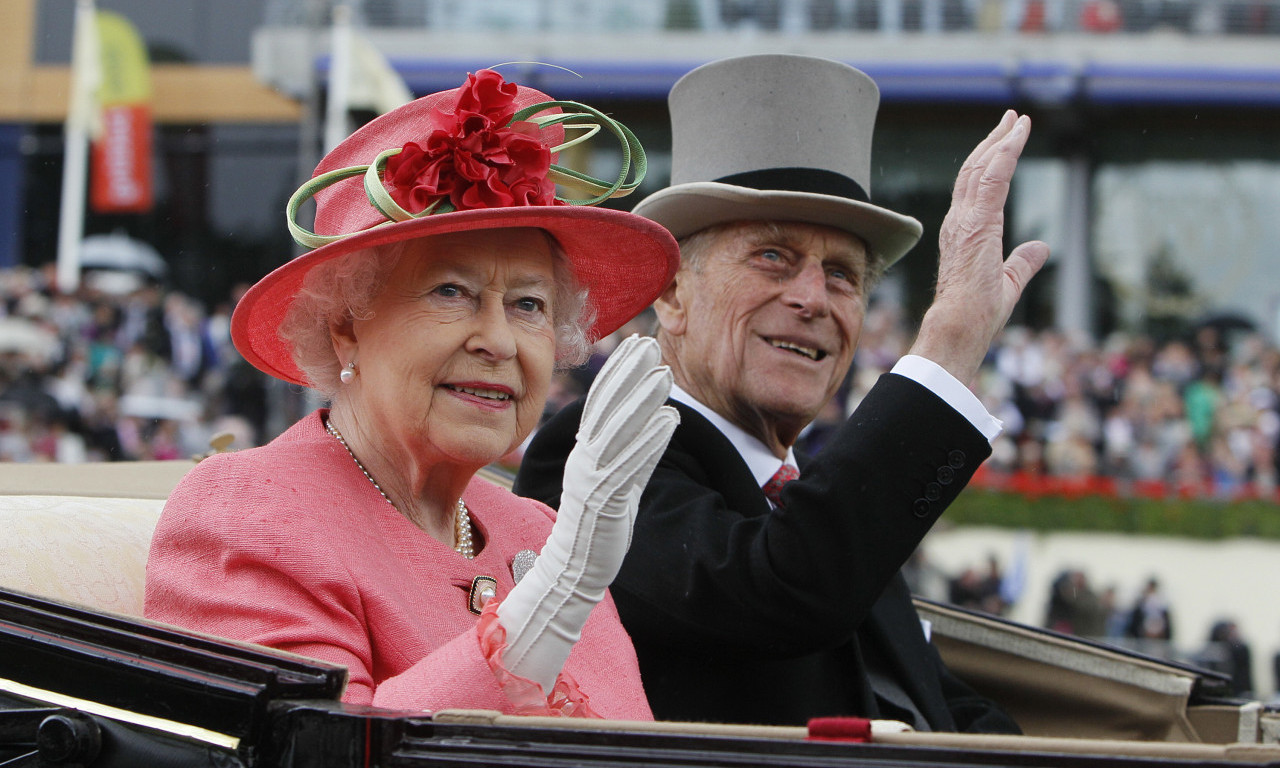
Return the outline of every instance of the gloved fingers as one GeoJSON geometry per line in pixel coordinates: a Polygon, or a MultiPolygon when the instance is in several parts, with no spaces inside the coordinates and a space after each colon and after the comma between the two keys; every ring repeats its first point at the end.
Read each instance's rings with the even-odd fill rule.
{"type": "Polygon", "coordinates": [[[578,439],[591,441],[600,433],[607,418],[619,408],[619,399],[625,397],[645,373],[660,363],[660,350],[654,338],[632,335],[623,341],[612,353],[595,379],[588,393],[578,433],[578,439]]]}
{"type": "Polygon", "coordinates": [[[615,490],[631,485],[642,488],[646,484],[680,420],[678,412],[671,406],[661,405],[639,426],[633,437],[624,444],[617,446],[617,455],[602,475],[615,490]]]}
{"type": "MultiPolygon", "coordinates": [[[[630,444],[626,453],[619,460],[620,469],[617,474],[607,473],[607,480],[616,490],[597,488],[612,497],[612,502],[600,505],[600,512],[593,527],[600,526],[604,517],[617,517],[610,524],[624,526],[625,534],[618,563],[630,548],[641,496],[680,419],[677,410],[670,406],[661,406],[646,423],[637,439],[630,444]]],[[[616,567],[609,578],[610,583],[616,574],[616,567]]]]}
{"type": "Polygon", "coordinates": [[[598,467],[613,465],[623,450],[639,438],[653,416],[668,398],[674,377],[667,366],[657,366],[645,372],[632,385],[632,389],[618,398],[613,412],[606,414],[600,434],[591,439],[598,467]]]}
{"type": "Polygon", "coordinates": [[[616,399],[627,391],[632,380],[657,363],[660,356],[655,340],[632,335],[624,340],[611,354],[594,380],[587,395],[580,433],[594,435],[600,426],[600,419],[614,410],[616,399]]]}
{"type": "Polygon", "coordinates": [[[563,508],[535,566],[547,568],[549,572],[579,573],[585,579],[571,586],[575,591],[606,587],[616,573],[628,548],[641,494],[679,421],[679,413],[671,406],[662,406],[647,420],[637,438],[627,445],[614,464],[595,473],[597,479],[584,497],[580,514],[565,517],[563,508]]]}
{"type": "Polygon", "coordinates": [[[639,486],[633,485],[625,501],[625,508],[630,519],[630,523],[627,527],[627,534],[624,551],[629,551],[633,538],[635,520],[638,513],[639,504],[643,491],[643,487],[639,486]]]}
{"type": "Polygon", "coordinates": [[[636,442],[636,459],[633,463],[633,472],[630,478],[631,487],[625,502],[625,508],[630,519],[627,529],[626,550],[630,549],[635,521],[643,492],[680,421],[679,413],[675,408],[663,405],[651,418],[641,436],[636,442]]]}

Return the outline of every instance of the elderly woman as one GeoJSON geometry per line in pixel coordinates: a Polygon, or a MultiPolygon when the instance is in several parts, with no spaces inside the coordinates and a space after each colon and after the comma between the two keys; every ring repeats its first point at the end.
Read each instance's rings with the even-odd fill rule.
{"type": "Polygon", "coordinates": [[[459,89],[430,95],[374,120],[333,150],[289,203],[289,220],[296,239],[314,249],[267,275],[244,296],[232,319],[233,340],[247,360],[270,375],[324,392],[332,406],[308,415],[265,447],[213,456],[199,463],[170,497],[155,534],[147,569],[146,614],[156,619],[342,664],[349,670],[344,701],[403,709],[463,708],[651,719],[631,645],[606,590],[626,550],[637,499],[678,418],[664,402],[671,380],[651,340],[629,339],[611,359],[590,392],[592,417],[565,469],[566,504],[558,513],[474,476],[478,470],[519,446],[539,420],[555,365],[581,362],[591,341],[616,329],[651,302],[673,274],[679,255],[666,231],[636,215],[588,206],[629,188],[626,165],[612,186],[552,164],[567,128],[596,120],[619,136],[642,176],[644,156],[630,132],[585,105],[557,102],[483,69],[459,89]],[[601,192],[589,200],[557,198],[555,180],[568,177],[601,192]],[[300,203],[316,197],[315,233],[295,224],[300,203]]]}

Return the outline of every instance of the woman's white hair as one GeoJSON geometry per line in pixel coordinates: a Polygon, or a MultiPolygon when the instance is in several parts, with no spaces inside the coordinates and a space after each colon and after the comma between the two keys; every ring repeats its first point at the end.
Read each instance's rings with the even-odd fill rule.
{"type": "MultiPolygon", "coordinates": [[[[336,355],[330,335],[330,323],[371,317],[370,306],[383,289],[388,277],[405,253],[406,240],[382,247],[358,250],[316,266],[308,272],[278,331],[279,337],[292,348],[294,361],[313,387],[331,401],[340,387],[341,364],[336,355]]],[[[587,290],[577,282],[567,258],[553,237],[546,235],[552,249],[555,290],[552,302],[556,344],[556,363],[558,368],[574,367],[586,362],[592,345],[586,334],[596,318],[587,290]]]]}

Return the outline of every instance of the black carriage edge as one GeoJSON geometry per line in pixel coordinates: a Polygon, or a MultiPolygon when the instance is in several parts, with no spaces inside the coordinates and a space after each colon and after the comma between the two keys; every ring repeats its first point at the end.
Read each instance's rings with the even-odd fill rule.
{"type": "MultiPolygon", "coordinates": [[[[1078,736],[1006,737],[916,733],[875,733],[871,744],[818,740],[807,729],[682,723],[553,720],[464,711],[409,713],[340,704],[344,669],[271,649],[228,641],[137,618],[96,611],[9,590],[0,590],[0,766],[279,766],[435,766],[439,765],[942,766],[1087,766],[1280,764],[1280,747],[1260,736],[1250,743],[1234,737],[1214,744],[1204,737],[1229,720],[1240,735],[1240,713],[1256,706],[1220,697],[1225,680],[1213,674],[931,603],[920,603],[947,650],[981,664],[992,660],[1009,675],[1026,674],[1034,656],[1044,657],[1033,675],[1058,692],[1061,718],[1084,717],[1078,736]],[[1154,689],[1187,692],[1187,713],[1205,708],[1217,714],[1188,716],[1204,733],[1192,740],[1110,739],[1087,736],[1098,713],[1073,711],[1083,702],[1071,698],[1071,675],[1086,676],[1089,658],[1096,669],[1086,688],[1096,701],[1111,695],[1120,701],[1091,704],[1108,720],[1144,719],[1125,709],[1127,699],[1155,699],[1154,689]]],[[[1009,695],[1011,682],[988,677],[981,681],[1009,695]]],[[[1254,721],[1270,720],[1268,712],[1254,711],[1254,721]]]]}

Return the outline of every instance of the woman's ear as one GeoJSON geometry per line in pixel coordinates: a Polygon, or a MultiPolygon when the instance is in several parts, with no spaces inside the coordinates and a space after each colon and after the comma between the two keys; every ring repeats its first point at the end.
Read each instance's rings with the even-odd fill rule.
{"type": "Polygon", "coordinates": [[[682,289],[685,275],[680,270],[676,276],[656,300],[653,306],[657,317],[659,329],[668,336],[679,336],[683,334],[687,325],[687,311],[682,289]]]}
{"type": "Polygon", "coordinates": [[[349,316],[340,320],[331,320],[329,324],[329,331],[335,354],[340,364],[344,366],[357,359],[357,340],[353,321],[349,316]]]}

